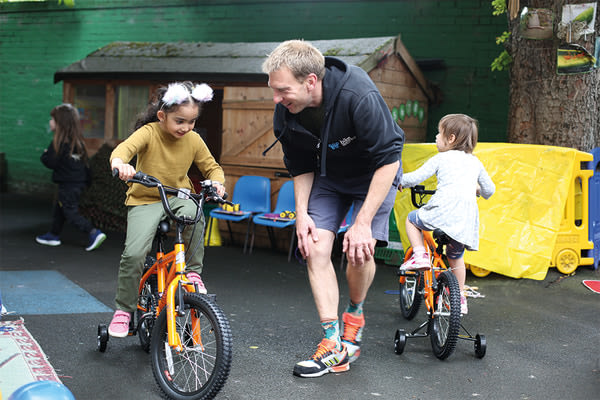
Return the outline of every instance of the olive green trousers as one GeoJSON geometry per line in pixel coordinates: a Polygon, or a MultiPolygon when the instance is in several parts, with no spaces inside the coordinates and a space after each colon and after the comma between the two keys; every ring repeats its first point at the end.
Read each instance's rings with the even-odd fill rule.
{"type": "MultiPolygon", "coordinates": [[[[121,257],[118,278],[116,299],[115,300],[117,309],[128,312],[133,312],[137,309],[138,289],[143,270],[144,262],[152,247],[153,241],[159,222],[167,217],[161,202],[128,207],[127,218],[127,230],[124,250],[121,257]]],[[[204,252],[204,215],[196,225],[192,238],[193,225],[187,226],[184,231],[183,235],[186,247],[186,271],[202,272],[204,252]]],[[[176,197],[170,197],[169,203],[176,216],[186,215],[192,218],[196,216],[197,208],[193,201],[181,199],[176,197]]],[[[174,229],[175,223],[171,221],[172,229],[174,229]]],[[[172,249],[165,248],[166,253],[172,249]]]]}

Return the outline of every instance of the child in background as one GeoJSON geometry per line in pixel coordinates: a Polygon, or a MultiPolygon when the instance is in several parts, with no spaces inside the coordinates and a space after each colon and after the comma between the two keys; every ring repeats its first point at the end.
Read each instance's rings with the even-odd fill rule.
{"type": "MultiPolygon", "coordinates": [[[[224,193],[224,172],[211,154],[201,137],[193,129],[201,111],[201,104],[212,99],[213,91],[207,84],[195,85],[188,81],[169,84],[168,88],[162,87],[158,89],[155,102],[150,104],[144,115],[138,120],[130,137],[116,147],[110,156],[111,170],[118,169],[120,179],[126,181],[132,178],[136,169],[157,178],[165,185],[194,190],[192,183],[187,174],[193,162],[206,179],[214,181],[217,192],[221,197],[224,193]],[[127,163],[137,155],[136,168],[127,163]]],[[[116,310],[108,329],[110,336],[123,337],[128,335],[131,314],[136,310],[139,281],[142,275],[144,260],[151,247],[158,223],[166,216],[156,188],[148,188],[138,184],[131,184],[127,192],[125,203],[128,207],[125,247],[121,257],[116,298],[116,310]]],[[[204,251],[203,243],[204,217],[198,224],[193,237],[194,243],[190,243],[192,229],[185,229],[184,236],[187,248],[196,250],[187,264],[187,280],[197,283],[201,292],[207,292],[200,276],[202,271],[204,251]]],[[[170,196],[169,202],[176,215],[195,216],[197,211],[194,202],[170,196]]]]}
{"type": "Polygon", "coordinates": [[[435,174],[437,178],[436,192],[424,206],[409,213],[406,220],[406,233],[413,249],[413,256],[400,267],[404,270],[421,270],[430,268],[430,257],[424,245],[422,230],[430,231],[439,228],[450,237],[450,242],[446,247],[446,254],[451,270],[457,278],[461,292],[461,314],[467,314],[468,310],[466,298],[464,294],[465,275],[464,250],[478,251],[479,235],[479,215],[476,197],[483,196],[486,200],[495,192],[495,186],[479,159],[472,154],[478,140],[478,125],[476,120],[464,114],[449,114],[439,121],[436,143],[439,153],[428,160],[417,170],[403,175],[400,187],[413,187],[435,174]]]}
{"type": "Polygon", "coordinates": [[[50,128],[54,133],[52,142],[42,155],[41,160],[44,165],[53,170],[52,179],[58,186],[58,193],[53,212],[53,222],[49,232],[36,237],[38,243],[51,246],[57,246],[61,244],[60,235],[65,221],[72,223],[75,227],[89,235],[89,241],[85,251],[90,251],[99,247],[106,238],[105,234],[93,226],[91,222],[79,214],[79,203],[81,195],[90,180],[87,154],[81,128],[79,114],[77,110],[70,104],[62,104],[57,106],[51,111],[50,128]]]}

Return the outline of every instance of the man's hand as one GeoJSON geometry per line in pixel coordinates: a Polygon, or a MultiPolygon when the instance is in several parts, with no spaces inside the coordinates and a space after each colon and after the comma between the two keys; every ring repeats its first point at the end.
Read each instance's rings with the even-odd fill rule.
{"type": "Polygon", "coordinates": [[[309,250],[311,242],[316,242],[319,240],[317,231],[316,226],[312,218],[307,214],[305,213],[296,215],[296,232],[298,240],[298,247],[304,259],[306,259],[310,254],[309,250]]]}
{"type": "Polygon", "coordinates": [[[343,250],[346,254],[350,263],[356,266],[360,266],[371,259],[374,255],[374,247],[370,225],[366,224],[362,224],[357,222],[350,227],[344,235],[343,246],[343,250]]]}

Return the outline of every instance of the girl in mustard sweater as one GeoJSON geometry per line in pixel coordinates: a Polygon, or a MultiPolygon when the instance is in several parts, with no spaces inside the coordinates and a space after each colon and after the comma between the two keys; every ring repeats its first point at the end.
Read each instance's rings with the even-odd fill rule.
{"type": "MultiPolygon", "coordinates": [[[[219,196],[224,194],[224,172],[211,154],[201,137],[193,129],[200,113],[202,103],[212,100],[213,90],[206,84],[196,85],[186,81],[168,84],[168,88],[160,87],[156,94],[156,102],[150,104],[144,115],[137,121],[134,133],[115,148],[110,157],[111,170],[118,169],[120,179],[126,181],[132,178],[137,169],[157,178],[165,185],[193,190],[193,185],[187,174],[193,162],[206,179],[214,181],[219,196]],[[137,155],[136,168],[128,162],[137,155]]],[[[124,337],[128,335],[130,318],[136,308],[138,284],[142,274],[145,257],[151,249],[156,227],[165,214],[157,190],[139,185],[131,185],[127,192],[125,203],[128,207],[125,247],[121,257],[116,298],[116,309],[109,327],[109,334],[114,337],[124,337]]],[[[183,232],[187,247],[198,249],[187,263],[187,279],[198,284],[201,292],[207,293],[200,276],[204,253],[203,240],[204,218],[198,224],[192,243],[190,243],[191,229],[183,232]]],[[[196,215],[196,206],[191,202],[174,197],[169,200],[177,215],[196,215]]]]}

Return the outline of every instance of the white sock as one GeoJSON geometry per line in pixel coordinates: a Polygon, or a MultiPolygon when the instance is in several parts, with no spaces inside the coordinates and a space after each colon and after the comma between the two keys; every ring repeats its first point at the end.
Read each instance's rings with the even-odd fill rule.
{"type": "Polygon", "coordinates": [[[424,246],[416,246],[418,247],[413,247],[413,253],[415,257],[422,256],[426,252],[424,246]]]}

